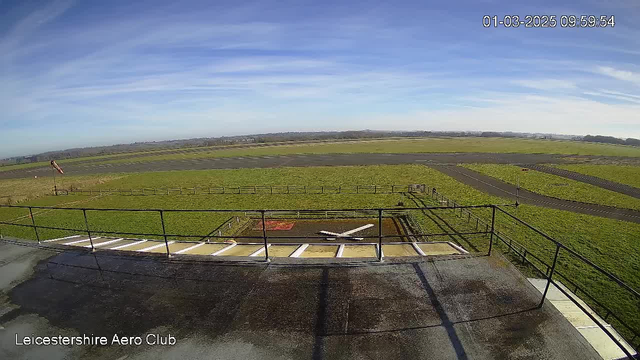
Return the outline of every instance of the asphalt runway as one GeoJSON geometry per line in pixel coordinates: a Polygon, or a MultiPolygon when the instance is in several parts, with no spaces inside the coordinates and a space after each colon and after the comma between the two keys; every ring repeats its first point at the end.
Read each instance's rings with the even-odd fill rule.
{"type": "MultiPolygon", "coordinates": [[[[65,174],[74,175],[83,175],[105,173],[118,173],[181,170],[229,169],[248,168],[296,167],[315,166],[381,165],[416,164],[443,164],[476,163],[517,164],[570,163],[576,160],[564,155],[538,154],[475,153],[419,153],[397,154],[355,153],[357,154],[334,154],[263,156],[173,160],[146,162],[139,162],[135,161],[111,164],[74,163],[63,165],[65,174]]],[[[0,179],[52,176],[51,167],[46,166],[37,168],[21,169],[0,172],[0,179]]]]}
{"type": "Polygon", "coordinates": [[[528,167],[534,170],[544,172],[550,174],[567,178],[589,184],[620,193],[640,199],[640,189],[628,185],[615,182],[596,177],[575,172],[563,169],[540,165],[529,165],[528,167]]]}
{"type": "MultiPolygon", "coordinates": [[[[606,206],[560,199],[542,195],[521,188],[519,192],[519,201],[520,203],[562,210],[614,219],[627,221],[636,223],[640,223],[640,211],[606,206]]],[[[516,186],[466,168],[455,166],[432,165],[431,167],[455,179],[476,189],[492,195],[508,199],[515,202],[516,196],[516,186]]]]}
{"type": "MultiPolygon", "coordinates": [[[[584,175],[546,167],[541,164],[557,164],[604,160],[629,159],[625,158],[545,154],[481,153],[421,153],[393,154],[359,153],[349,154],[288,155],[173,160],[146,162],[128,162],[112,164],[102,164],[80,163],[69,164],[64,167],[66,175],[83,175],[109,173],[149,172],[158,171],[224,169],[293,167],[326,166],[423,164],[434,168],[456,179],[477,189],[497,196],[515,199],[515,186],[461,167],[451,166],[463,163],[481,163],[525,165],[533,169],[580,181],[628,195],[638,197],[640,189],[584,175]]],[[[559,199],[538,194],[520,189],[520,201],[523,203],[586,214],[640,223],[640,211],[631,210],[559,199]]],[[[0,172],[0,179],[11,179],[37,176],[41,177],[52,176],[51,167],[40,167],[0,172]]]]}

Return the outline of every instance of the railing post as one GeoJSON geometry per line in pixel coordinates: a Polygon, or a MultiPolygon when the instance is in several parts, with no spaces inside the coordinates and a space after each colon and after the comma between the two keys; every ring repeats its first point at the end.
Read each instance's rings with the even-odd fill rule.
{"type": "Polygon", "coordinates": [[[490,241],[488,255],[490,256],[491,254],[493,242],[494,233],[495,225],[495,219],[496,209],[495,205],[492,205],[492,217],[491,228],[490,241]]]}
{"type": "Polygon", "coordinates": [[[87,233],[89,237],[90,242],[92,251],[93,253],[95,250],[95,248],[92,239],[91,233],[89,227],[87,218],[86,209],[83,209],[83,213],[86,229],[87,233]]]}
{"type": "Polygon", "coordinates": [[[382,255],[382,216],[383,210],[379,208],[378,213],[378,261],[382,261],[383,256],[382,255]]]}
{"type": "Polygon", "coordinates": [[[553,262],[551,268],[550,272],[547,279],[548,279],[545,289],[543,293],[541,301],[538,307],[542,307],[544,303],[550,284],[552,280],[553,273],[554,273],[560,249],[560,245],[556,243],[556,249],[553,262]]]}
{"type": "Polygon", "coordinates": [[[32,209],[33,208],[29,207],[29,214],[32,221],[33,228],[35,233],[38,244],[40,244],[40,240],[39,235],[36,224],[35,225],[35,220],[33,216],[32,209]]]}
{"type": "Polygon", "coordinates": [[[270,261],[268,251],[268,241],[266,231],[265,211],[266,210],[261,210],[262,225],[262,229],[264,244],[265,257],[265,261],[268,262],[270,261]]]}
{"type": "Polygon", "coordinates": [[[163,236],[165,243],[167,255],[167,257],[171,257],[170,250],[169,251],[168,241],[165,228],[164,216],[163,215],[163,210],[159,210],[162,228],[163,236]]]}

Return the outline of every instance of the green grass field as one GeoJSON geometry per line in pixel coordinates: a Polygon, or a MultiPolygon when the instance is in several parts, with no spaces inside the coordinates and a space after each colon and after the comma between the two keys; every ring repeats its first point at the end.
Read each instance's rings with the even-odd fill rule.
{"type": "MultiPolygon", "coordinates": [[[[0,181],[0,204],[15,204],[41,197],[54,194],[54,183],[51,177],[39,178],[5,179],[0,181]]],[[[66,176],[56,178],[58,189],[81,188],[89,188],[124,176],[125,175],[109,174],[105,175],[66,176]]]]}
{"type": "Polygon", "coordinates": [[[523,172],[519,166],[488,164],[467,164],[462,166],[492,177],[499,179],[510,184],[517,185],[519,179],[521,188],[544,195],[562,199],[633,209],[640,210],[640,200],[633,197],[629,196],[588,184],[558,176],[532,170],[523,172]]]}
{"type": "MultiPolygon", "coordinates": [[[[293,144],[253,147],[230,146],[224,149],[211,148],[197,148],[201,151],[172,154],[168,153],[175,150],[158,150],[134,153],[128,153],[62,160],[60,164],[89,160],[94,164],[186,159],[225,157],[271,155],[306,154],[353,153],[459,153],[471,152],[492,153],[533,153],[617,156],[640,157],[640,148],[628,146],[571,141],[528,139],[488,138],[468,138],[429,138],[407,139],[392,139],[313,143],[309,144],[293,144]],[[141,155],[135,158],[118,158],[130,155],[141,155]],[[103,160],[112,157],[116,159],[103,160]]],[[[39,163],[12,165],[0,167],[0,171],[43,166],[46,162],[39,163]]]]}
{"type": "Polygon", "coordinates": [[[593,176],[612,181],[640,188],[640,166],[620,165],[597,165],[575,164],[569,165],[551,165],[555,167],[580,173],[593,176]]]}
{"type": "MultiPolygon", "coordinates": [[[[437,171],[421,165],[399,165],[394,166],[337,167],[217,170],[123,174],[92,187],[95,188],[186,187],[190,186],[283,184],[294,185],[348,185],[425,183],[463,204],[507,203],[509,200],[488,196],[437,171]]],[[[407,206],[413,206],[409,199],[400,194],[374,195],[319,194],[315,195],[196,195],[146,196],[47,196],[24,203],[32,205],[104,208],[181,209],[298,209],[394,207],[400,200],[407,206]]],[[[637,224],[533,206],[521,205],[517,215],[614,274],[635,288],[640,288],[640,244],[637,240],[640,228],[637,224]]],[[[636,315],[638,302],[621,292],[619,288],[563,253],[558,269],[603,298],[597,298],[638,327],[640,322],[636,315]]],[[[94,212],[88,211],[89,224],[92,229],[103,231],[161,233],[159,214],[155,212],[134,213],[122,212],[94,212]]],[[[166,213],[167,232],[191,235],[193,240],[208,233],[235,214],[181,213],[166,213]]],[[[522,226],[517,226],[504,215],[497,215],[497,228],[523,244],[533,253],[550,263],[553,255],[553,246],[543,238],[522,226]]],[[[38,225],[84,229],[84,221],[81,210],[35,210],[34,217],[38,225]]],[[[417,217],[425,228],[434,232],[451,231],[452,227],[459,231],[469,230],[474,226],[449,211],[434,211],[417,217]]],[[[27,209],[0,208],[0,220],[11,220],[30,225],[27,209]]],[[[33,229],[0,226],[2,234],[34,239],[33,229]]],[[[480,250],[486,250],[487,238],[475,238],[469,241],[453,236],[463,246],[476,246],[480,250]]],[[[72,235],[73,231],[41,230],[42,239],[72,235]]],[[[429,205],[438,205],[427,196],[421,196],[429,205]]],[[[489,218],[489,212],[479,212],[485,218],[489,218]]]]}

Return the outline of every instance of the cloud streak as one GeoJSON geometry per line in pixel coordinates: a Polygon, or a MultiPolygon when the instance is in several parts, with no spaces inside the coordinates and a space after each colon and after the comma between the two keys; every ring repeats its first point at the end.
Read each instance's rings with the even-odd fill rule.
{"type": "MultiPolygon", "coordinates": [[[[485,9],[470,2],[464,15],[453,9],[433,9],[427,4],[370,9],[356,3],[324,8],[300,5],[294,12],[289,4],[263,3],[246,6],[225,5],[154,3],[154,7],[115,2],[98,7],[85,3],[60,2],[29,9],[25,5],[0,15],[0,23],[7,24],[0,35],[0,107],[5,111],[0,121],[0,157],[89,144],[199,136],[220,136],[264,131],[410,128],[430,130],[471,129],[530,131],[534,123],[546,132],[622,134],[639,137],[637,109],[639,79],[638,64],[629,61],[627,52],[593,52],[594,43],[585,42],[585,32],[551,29],[558,39],[550,44],[548,34],[533,30],[483,29],[480,22],[485,9]],[[431,13],[431,22],[420,20],[431,13]]],[[[594,39],[609,39],[607,47],[634,49],[636,26],[619,21],[624,33],[593,32],[594,39]]]]}

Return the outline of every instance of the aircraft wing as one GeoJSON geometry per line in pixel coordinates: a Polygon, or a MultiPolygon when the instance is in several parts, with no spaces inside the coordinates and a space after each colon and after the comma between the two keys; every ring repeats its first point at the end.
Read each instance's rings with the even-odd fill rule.
{"type": "Polygon", "coordinates": [[[374,224],[369,224],[362,226],[352,230],[344,232],[345,233],[339,234],[342,236],[347,236],[354,233],[370,228],[374,226],[374,224]]]}
{"type": "Polygon", "coordinates": [[[329,235],[339,237],[343,235],[343,234],[336,233],[327,231],[320,231],[318,232],[322,234],[329,235]]]}

